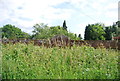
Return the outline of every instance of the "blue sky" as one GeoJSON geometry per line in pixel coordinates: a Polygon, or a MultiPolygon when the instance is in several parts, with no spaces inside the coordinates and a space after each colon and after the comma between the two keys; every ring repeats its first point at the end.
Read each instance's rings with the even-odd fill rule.
{"type": "Polygon", "coordinates": [[[79,34],[79,32],[82,36],[82,37],[84,36],[84,32],[86,25],[95,23],[100,22],[98,23],[103,23],[107,26],[111,25],[118,20],[118,1],[120,0],[0,0],[0,26],[2,27],[3,25],[10,24],[14,25],[20,28],[24,31],[30,34],[33,29],[33,25],[34,25],[37,23],[44,23],[49,25],[47,26],[55,26],[59,25],[62,26],[64,20],[66,20],[66,25],[67,23],[68,30],[74,33],[79,34]]]}

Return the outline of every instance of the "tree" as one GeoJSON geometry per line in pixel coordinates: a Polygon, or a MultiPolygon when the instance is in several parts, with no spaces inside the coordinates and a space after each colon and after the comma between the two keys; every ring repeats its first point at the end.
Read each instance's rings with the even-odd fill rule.
{"type": "Polygon", "coordinates": [[[49,28],[46,24],[42,23],[38,24],[36,24],[32,27],[35,29],[31,32],[33,32],[32,38],[37,39],[45,39],[49,37],[49,28]]]}
{"type": "Polygon", "coordinates": [[[2,38],[5,38],[3,37],[10,39],[23,38],[27,37],[23,34],[27,34],[28,36],[30,35],[26,33],[21,31],[21,29],[18,29],[20,28],[13,26],[15,25],[8,24],[6,25],[1,28],[2,30],[2,38]]]}
{"type": "Polygon", "coordinates": [[[111,29],[112,35],[113,37],[120,36],[120,21],[117,21],[116,23],[115,21],[111,27],[111,29]]]}
{"type": "Polygon", "coordinates": [[[112,33],[111,26],[107,27],[105,27],[105,39],[107,40],[111,40],[112,38],[112,33]]]}
{"type": "Polygon", "coordinates": [[[117,21],[116,23],[120,29],[120,21],[117,21]]]}
{"type": "Polygon", "coordinates": [[[120,21],[117,21],[116,24],[116,28],[117,28],[116,32],[116,36],[120,36],[120,21]]]}
{"type": "Polygon", "coordinates": [[[114,22],[112,26],[106,27],[105,28],[105,36],[106,40],[111,40],[112,38],[113,37],[120,36],[120,21],[116,21],[118,22],[114,22]]]}
{"type": "Polygon", "coordinates": [[[66,21],[64,19],[63,25],[63,29],[67,31],[66,21]]]}
{"type": "Polygon", "coordinates": [[[2,27],[0,27],[0,38],[2,38],[2,27]]]}
{"type": "Polygon", "coordinates": [[[116,37],[117,32],[117,28],[118,30],[117,25],[118,24],[114,23],[113,24],[111,28],[111,31],[114,37],[115,35],[116,37]]]}
{"type": "Polygon", "coordinates": [[[90,25],[89,23],[87,27],[86,25],[84,38],[86,40],[105,40],[104,33],[105,35],[105,32],[103,28],[103,24],[97,23],[96,24],[92,24],[90,25]]]}
{"type": "Polygon", "coordinates": [[[90,38],[90,33],[89,35],[91,27],[89,23],[87,27],[86,25],[84,37],[85,40],[89,40],[90,38]]]}
{"type": "Polygon", "coordinates": [[[64,31],[63,27],[57,26],[48,27],[48,26],[42,23],[34,25],[33,29],[34,28],[33,34],[34,33],[32,36],[32,38],[37,39],[48,39],[56,35],[63,35],[67,36],[72,39],[77,40],[78,38],[79,37],[75,37],[75,34],[70,32],[68,33],[65,29],[64,31]]]}
{"type": "Polygon", "coordinates": [[[78,35],[79,40],[82,40],[81,34],[78,35]]]}
{"type": "Polygon", "coordinates": [[[77,37],[77,34],[75,34],[75,37],[77,37]]]}

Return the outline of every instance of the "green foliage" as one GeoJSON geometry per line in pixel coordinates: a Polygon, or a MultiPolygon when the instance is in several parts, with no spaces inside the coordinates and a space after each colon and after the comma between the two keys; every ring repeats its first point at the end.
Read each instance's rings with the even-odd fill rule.
{"type": "Polygon", "coordinates": [[[111,40],[112,38],[112,33],[111,26],[109,27],[105,27],[105,39],[107,40],[111,40]]]}
{"type": "Polygon", "coordinates": [[[42,23],[39,24],[36,24],[34,27],[34,32],[33,30],[34,35],[32,37],[35,39],[48,39],[56,35],[65,35],[71,38],[72,39],[76,40],[79,38],[75,36],[76,35],[63,29],[63,27],[57,26],[49,27],[46,25],[42,23]]]}
{"type": "Polygon", "coordinates": [[[69,33],[62,28],[63,27],[57,26],[52,26],[54,27],[50,27],[50,32],[51,30],[50,34],[51,32],[52,36],[60,34],[67,35],[69,33]]]}
{"type": "Polygon", "coordinates": [[[33,34],[34,32],[33,37],[35,39],[45,39],[49,37],[49,28],[46,24],[42,23],[38,24],[36,24],[32,27],[34,28],[33,34]]]}
{"type": "Polygon", "coordinates": [[[118,56],[120,53],[117,51],[110,49],[108,50],[104,48],[102,49],[94,49],[93,47],[83,46],[79,47],[75,46],[71,47],[71,49],[66,47],[67,48],[60,48],[56,47],[52,48],[47,48],[43,47],[35,46],[32,44],[27,45],[17,43],[19,44],[11,45],[13,44],[2,45],[2,78],[5,79],[117,79],[119,78],[118,75],[119,74],[118,69],[118,56]]]}
{"type": "Polygon", "coordinates": [[[105,32],[103,28],[103,25],[98,23],[94,24],[91,24],[90,26],[90,23],[87,27],[86,25],[85,34],[84,38],[85,37],[84,39],[87,40],[105,40],[104,33],[105,35],[105,32]]]}
{"type": "Polygon", "coordinates": [[[117,23],[113,23],[111,30],[112,30],[113,36],[120,36],[120,21],[115,22],[117,23]]]}
{"type": "Polygon", "coordinates": [[[118,20],[115,24],[114,22],[113,25],[108,27],[105,27],[105,36],[106,40],[111,40],[112,38],[113,37],[120,36],[120,25],[119,27],[120,22],[118,20]]]}
{"type": "Polygon", "coordinates": [[[70,37],[72,40],[79,40],[79,37],[76,36],[76,34],[69,32],[66,36],[70,37]]]}
{"type": "Polygon", "coordinates": [[[116,23],[113,23],[112,28],[111,26],[111,31],[113,36],[117,36],[117,31],[118,27],[116,23]]]}
{"type": "Polygon", "coordinates": [[[22,32],[21,37],[18,38],[25,38],[29,39],[31,37],[28,33],[24,32],[22,32]]]}
{"type": "Polygon", "coordinates": [[[29,37],[30,35],[26,33],[21,31],[22,30],[10,24],[8,24],[6,25],[1,28],[2,32],[2,38],[6,37],[6,38],[10,39],[23,38],[29,37]]]}

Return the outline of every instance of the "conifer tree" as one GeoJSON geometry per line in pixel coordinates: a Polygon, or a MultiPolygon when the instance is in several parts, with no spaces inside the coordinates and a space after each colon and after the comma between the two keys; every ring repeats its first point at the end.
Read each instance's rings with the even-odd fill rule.
{"type": "Polygon", "coordinates": [[[63,29],[67,31],[66,21],[64,19],[63,25],[63,29]]]}

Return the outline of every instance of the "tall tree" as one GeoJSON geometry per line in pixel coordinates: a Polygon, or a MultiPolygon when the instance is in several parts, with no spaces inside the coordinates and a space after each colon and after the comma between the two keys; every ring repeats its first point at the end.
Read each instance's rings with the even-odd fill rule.
{"type": "Polygon", "coordinates": [[[95,24],[91,24],[90,26],[90,23],[87,27],[86,25],[84,38],[86,40],[105,40],[104,33],[105,35],[105,32],[103,28],[103,24],[97,23],[95,24]]]}
{"type": "Polygon", "coordinates": [[[118,21],[116,22],[117,28],[117,36],[120,36],[120,21],[118,21]]]}
{"type": "Polygon", "coordinates": [[[116,21],[118,22],[114,22],[112,26],[105,27],[105,39],[107,40],[111,40],[112,38],[113,37],[120,36],[120,21],[116,21]]]}
{"type": "Polygon", "coordinates": [[[120,21],[117,21],[116,23],[120,29],[120,21]]]}
{"type": "Polygon", "coordinates": [[[63,29],[67,31],[66,21],[64,19],[63,25],[63,29]]]}
{"type": "Polygon", "coordinates": [[[90,38],[90,33],[89,35],[91,27],[89,23],[87,27],[86,25],[84,37],[85,40],[89,40],[90,38]]]}
{"type": "Polygon", "coordinates": [[[105,27],[105,39],[107,40],[111,40],[112,38],[112,33],[111,26],[107,27],[105,27]]]}
{"type": "Polygon", "coordinates": [[[111,28],[111,30],[113,37],[120,36],[120,21],[116,21],[118,22],[114,22],[111,28]]]}

